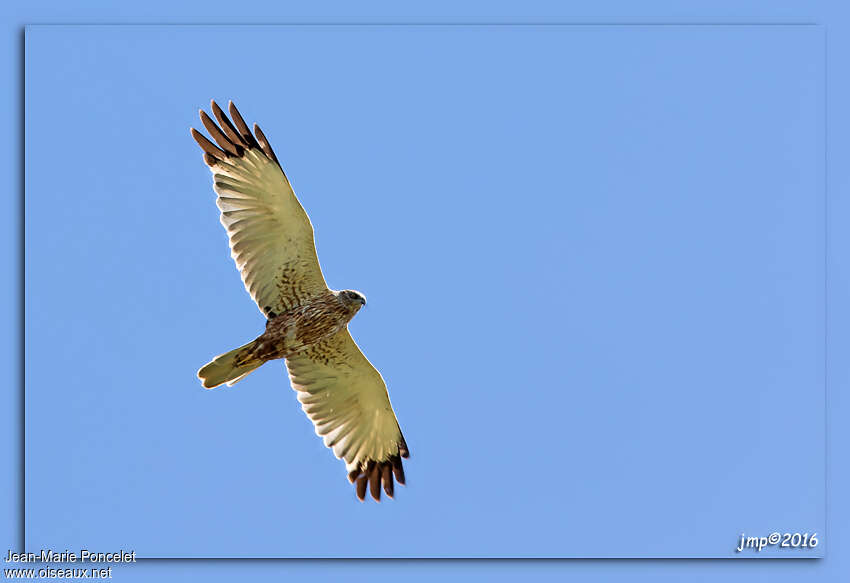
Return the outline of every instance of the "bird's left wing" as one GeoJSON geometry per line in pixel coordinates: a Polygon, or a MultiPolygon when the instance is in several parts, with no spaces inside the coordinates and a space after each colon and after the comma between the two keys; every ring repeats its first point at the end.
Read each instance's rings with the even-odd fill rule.
{"type": "Polygon", "coordinates": [[[220,127],[204,111],[200,112],[201,121],[216,143],[212,142],[193,128],[192,135],[204,151],[204,160],[212,171],[214,189],[218,195],[217,204],[221,212],[220,219],[228,234],[232,255],[247,290],[267,318],[272,318],[311,297],[325,292],[327,287],[318,262],[311,223],[295,194],[265,136],[255,123],[253,134],[234,105],[228,104],[233,123],[213,100],[211,107],[220,127]]]}
{"type": "Polygon", "coordinates": [[[348,330],[345,328],[333,336],[316,344],[286,360],[292,386],[305,412],[314,424],[316,432],[335,455],[346,462],[349,480],[356,483],[356,495],[363,501],[368,484],[373,499],[380,500],[381,485],[390,498],[393,494],[393,474],[399,483],[404,484],[404,474],[401,459],[408,457],[409,453],[390,402],[385,383],[380,374],[359,349],[348,330]]]}

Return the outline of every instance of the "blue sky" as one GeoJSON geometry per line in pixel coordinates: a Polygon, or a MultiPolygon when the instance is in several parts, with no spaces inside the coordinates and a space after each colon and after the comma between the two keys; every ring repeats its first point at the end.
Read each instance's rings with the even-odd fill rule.
{"type": "Polygon", "coordinates": [[[27,546],[131,546],[142,556],[730,556],[740,533],[824,530],[824,233],[822,28],[811,27],[300,27],[35,27],[27,32],[27,546]],[[320,261],[331,287],[361,289],[370,300],[350,328],[366,354],[383,373],[412,454],[395,502],[357,503],[339,462],[321,444],[295,400],[280,362],[268,364],[234,388],[208,392],[194,378],[200,364],[258,335],[264,322],[240,283],[218,221],[209,175],[187,130],[209,98],[234,99],[248,120],[261,123],[314,224],[320,261]]]}
{"type": "MultiPolygon", "coordinates": [[[[215,563],[147,562],[121,572],[124,580],[167,574],[171,580],[192,579],[201,574],[208,580],[250,576],[264,576],[280,572],[309,574],[313,578],[344,571],[346,578],[372,577],[378,568],[384,575],[403,574],[409,580],[417,580],[411,566],[426,579],[456,573],[468,579],[478,575],[494,581],[521,575],[544,581],[570,574],[589,581],[633,580],[678,581],[686,577],[693,581],[734,580],[770,574],[771,580],[840,580],[839,574],[844,570],[844,557],[836,551],[844,537],[846,507],[835,494],[847,483],[846,463],[840,454],[847,435],[841,421],[846,404],[842,397],[847,369],[838,358],[846,341],[846,280],[844,267],[845,231],[839,228],[846,211],[841,193],[847,180],[844,168],[838,161],[844,157],[846,116],[841,104],[846,103],[847,85],[839,74],[845,47],[846,16],[835,3],[818,1],[805,5],[778,3],[767,8],[757,2],[720,2],[702,10],[695,6],[674,14],[664,3],[648,2],[639,9],[628,3],[558,6],[536,3],[525,12],[496,3],[480,14],[481,20],[502,21],[534,20],[585,21],[704,21],[753,22],[800,21],[827,23],[830,80],[827,84],[830,128],[828,143],[829,210],[828,249],[829,350],[827,357],[829,395],[829,499],[831,552],[826,560],[813,562],[762,562],[758,566],[727,561],[679,562],[656,561],[505,563],[420,563],[414,566],[401,563],[247,563],[243,562],[215,563]]],[[[73,14],[49,3],[18,5],[12,2],[5,25],[8,50],[0,60],[9,90],[0,96],[11,126],[15,127],[23,96],[13,89],[22,78],[18,61],[23,45],[17,27],[32,22],[181,22],[192,21],[245,22],[316,21],[425,19],[429,21],[470,20],[468,11],[457,6],[400,12],[393,7],[394,18],[378,3],[358,8],[358,17],[351,16],[349,7],[337,6],[321,16],[312,8],[272,6],[260,2],[250,7],[211,3],[204,4],[204,17],[190,5],[178,6],[153,1],[144,5],[102,5],[98,2],[85,2],[75,6],[73,14]]],[[[10,472],[3,480],[8,520],[4,521],[7,546],[16,548],[18,485],[17,472],[10,472]]],[[[8,192],[19,190],[20,141],[16,132],[9,132],[4,148],[8,192]]],[[[6,442],[12,460],[16,457],[18,397],[14,391],[7,411],[6,442]]],[[[19,213],[8,213],[4,231],[11,254],[18,248],[19,213]]],[[[4,336],[8,370],[16,370],[18,334],[4,336]]],[[[251,112],[268,129],[264,112],[251,112]]],[[[8,300],[17,296],[16,286],[8,286],[8,300]]]]}

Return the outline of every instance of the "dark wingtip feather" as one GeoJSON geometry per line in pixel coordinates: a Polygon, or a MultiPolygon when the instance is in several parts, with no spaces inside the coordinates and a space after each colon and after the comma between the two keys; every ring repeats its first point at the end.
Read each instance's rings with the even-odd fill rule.
{"type": "Polygon", "coordinates": [[[378,462],[374,460],[359,464],[347,474],[350,482],[355,483],[357,496],[362,501],[365,495],[368,484],[369,492],[376,501],[380,501],[382,487],[388,498],[394,498],[394,480],[402,485],[406,484],[401,455],[394,455],[383,461],[378,462]]]}
{"type": "Polygon", "coordinates": [[[393,481],[391,464],[388,462],[383,462],[381,465],[381,481],[382,481],[385,493],[392,499],[394,492],[394,486],[393,481]]]}
{"type": "Polygon", "coordinates": [[[392,466],[393,473],[397,482],[403,485],[405,484],[405,477],[403,467],[400,456],[393,456],[389,459],[392,466]]]}
{"type": "Polygon", "coordinates": [[[218,160],[222,160],[226,158],[226,155],[224,151],[220,149],[209,140],[202,134],[194,128],[191,128],[191,135],[203,150],[212,157],[218,160]]]}
{"type": "Polygon", "coordinates": [[[256,122],[253,126],[253,130],[256,137],[263,152],[273,161],[279,164],[278,160],[269,143],[266,137],[256,122]]]}
{"type": "Polygon", "coordinates": [[[211,100],[211,109],[213,114],[230,141],[234,143],[238,147],[248,147],[248,144],[232,124],[226,115],[217,103],[213,100],[211,100]]]}
{"type": "Polygon", "coordinates": [[[371,467],[368,472],[368,476],[371,495],[375,501],[380,502],[381,494],[381,482],[379,465],[374,462],[370,462],[371,467]]]}
{"type": "Polygon", "coordinates": [[[359,478],[356,484],[356,493],[357,497],[361,502],[365,501],[366,490],[367,482],[367,477],[363,476],[359,478]]]}
{"type": "Polygon", "coordinates": [[[228,109],[235,126],[240,134],[248,145],[254,147],[260,147],[257,141],[254,137],[240,113],[232,101],[228,101],[228,109]]]}
{"type": "Polygon", "coordinates": [[[199,117],[203,125],[212,137],[212,141],[192,127],[191,131],[193,137],[210,158],[205,156],[204,161],[212,167],[216,161],[224,161],[230,156],[242,157],[247,149],[257,148],[268,158],[282,168],[278,159],[266,137],[258,125],[254,124],[253,133],[231,99],[228,103],[228,109],[232,122],[213,98],[209,103],[215,120],[203,110],[199,110],[199,117]]]}
{"type": "Polygon", "coordinates": [[[220,148],[232,155],[237,156],[241,156],[241,147],[231,142],[230,140],[221,130],[205,111],[201,110],[199,115],[204,126],[220,148]]]}

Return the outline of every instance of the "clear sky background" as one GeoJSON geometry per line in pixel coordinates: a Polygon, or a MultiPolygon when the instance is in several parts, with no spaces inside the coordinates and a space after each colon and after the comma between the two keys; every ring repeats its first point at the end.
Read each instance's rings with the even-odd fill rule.
{"type": "MultiPolygon", "coordinates": [[[[512,580],[520,576],[536,580],[560,580],[571,575],[586,581],[716,581],[733,581],[767,577],[772,581],[839,581],[847,569],[846,555],[840,552],[846,542],[848,509],[845,499],[836,494],[848,488],[847,456],[846,391],[850,370],[842,356],[848,348],[847,307],[848,292],[846,222],[847,167],[839,162],[847,157],[848,113],[844,104],[850,102],[850,87],[842,75],[848,54],[847,13],[840,3],[818,0],[803,6],[793,2],[719,2],[706,6],[672,7],[664,2],[649,1],[639,6],[624,2],[565,5],[534,1],[522,9],[499,2],[485,6],[436,4],[426,8],[401,8],[378,2],[356,7],[333,3],[319,11],[314,7],[257,3],[248,6],[212,1],[201,5],[164,3],[154,0],[143,5],[118,5],[89,0],[72,7],[51,3],[10,3],[3,24],[6,51],[0,53],[0,65],[7,89],[0,97],[10,130],[2,142],[3,180],[13,199],[2,230],[13,275],[3,289],[8,322],[17,321],[16,253],[20,248],[22,198],[13,195],[22,191],[22,152],[23,120],[18,117],[23,105],[23,93],[17,89],[23,82],[23,35],[18,26],[36,22],[155,22],[410,21],[446,22],[469,21],[515,22],[519,21],[644,22],[818,22],[827,26],[827,116],[830,128],[826,142],[828,198],[827,292],[829,320],[827,331],[828,436],[828,557],[820,561],[773,561],[743,564],[735,561],[667,561],[471,562],[380,563],[370,562],[212,562],[148,561],[118,570],[122,580],[227,580],[283,574],[287,576],[372,581],[375,576],[400,577],[410,581],[457,575],[465,579],[512,580]]],[[[3,440],[12,468],[0,481],[6,502],[0,515],[5,547],[21,550],[19,505],[22,483],[17,466],[22,392],[16,391],[20,336],[12,328],[2,338],[6,367],[11,376],[4,414],[3,440]]],[[[259,122],[270,132],[266,112],[240,103],[248,118],[259,122]]],[[[72,136],[61,136],[64,156],[74,151],[72,136]]],[[[187,124],[194,122],[194,110],[179,115],[187,124]]],[[[231,96],[230,90],[212,93],[221,100],[231,96]]],[[[326,271],[329,257],[318,241],[326,271]]],[[[61,464],[51,479],[62,482],[61,464]]],[[[56,443],[69,441],[67,434],[52,438],[56,443]]],[[[280,153],[282,143],[275,134],[271,138],[280,153]]],[[[209,96],[205,90],[197,105],[206,104],[209,96]]],[[[392,393],[396,409],[400,409],[398,391],[392,393]]],[[[783,504],[796,499],[790,488],[783,504]]],[[[374,292],[361,285],[373,304],[374,292]]],[[[372,360],[378,360],[373,349],[366,348],[372,360]]],[[[68,90],[56,87],[54,93],[61,96],[68,90]]],[[[375,319],[375,305],[365,315],[375,319]]],[[[401,493],[412,499],[413,487],[401,493]]],[[[303,201],[304,185],[296,184],[303,201]]],[[[331,467],[338,463],[326,452],[331,467]]],[[[254,310],[234,279],[243,299],[254,310]]],[[[315,220],[315,209],[305,202],[315,220]]],[[[407,524],[404,535],[415,530],[407,524]]],[[[419,445],[413,454],[421,458],[419,445]]],[[[363,344],[362,332],[354,330],[363,344]]],[[[60,65],[67,55],[55,59],[60,65]]],[[[409,423],[400,410],[402,423],[409,423]]]]}
{"type": "Polygon", "coordinates": [[[147,557],[410,556],[731,556],[740,534],[766,535],[775,530],[824,532],[824,302],[823,29],[812,26],[766,27],[32,27],[27,34],[27,361],[27,541],[29,547],[128,547],[147,557]],[[359,504],[340,463],[324,448],[295,400],[281,362],[270,363],[234,388],[204,392],[194,375],[200,364],[262,332],[264,322],[234,270],[201,154],[187,132],[211,97],[236,100],[246,118],[261,122],[315,226],[319,256],[331,288],[359,288],[370,300],[350,329],[384,376],[410,448],[407,485],[393,502],[359,504]]]}

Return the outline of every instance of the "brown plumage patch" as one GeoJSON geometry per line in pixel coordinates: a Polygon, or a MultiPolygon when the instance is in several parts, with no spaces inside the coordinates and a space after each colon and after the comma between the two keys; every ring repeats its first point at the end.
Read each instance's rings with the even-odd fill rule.
{"type": "Polygon", "coordinates": [[[332,336],[346,325],[354,315],[330,291],[325,294],[315,297],[279,315],[274,316],[267,321],[265,332],[256,339],[257,345],[255,349],[256,356],[266,360],[285,358],[297,351],[308,350],[315,350],[322,341],[332,336]]]}

